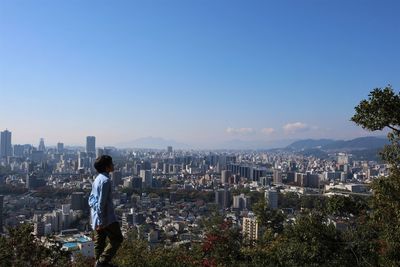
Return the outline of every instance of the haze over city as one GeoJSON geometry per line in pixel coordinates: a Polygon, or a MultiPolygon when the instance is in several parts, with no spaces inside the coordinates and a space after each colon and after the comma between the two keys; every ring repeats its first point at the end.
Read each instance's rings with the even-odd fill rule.
{"type": "Polygon", "coordinates": [[[353,125],[350,119],[359,100],[366,97],[373,88],[392,84],[395,89],[399,87],[400,53],[400,21],[397,15],[400,5],[395,1],[242,1],[1,1],[0,6],[0,130],[9,129],[13,134],[13,143],[38,144],[40,138],[45,138],[46,144],[54,145],[58,142],[74,145],[84,145],[86,135],[96,135],[99,145],[129,146],[134,140],[151,136],[176,142],[197,148],[221,148],[233,140],[273,147],[303,138],[349,139],[370,134],[353,125]]]}
{"type": "Polygon", "coordinates": [[[184,267],[345,266],[400,266],[400,76],[400,2],[395,0],[252,0],[34,0],[0,0],[0,266],[184,267]]]}

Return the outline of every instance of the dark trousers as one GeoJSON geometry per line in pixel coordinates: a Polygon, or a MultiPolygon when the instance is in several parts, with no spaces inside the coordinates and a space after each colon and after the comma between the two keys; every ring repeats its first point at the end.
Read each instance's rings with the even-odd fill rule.
{"type": "Polygon", "coordinates": [[[120,227],[118,222],[115,222],[98,231],[96,230],[94,246],[96,260],[107,263],[111,261],[111,260],[115,255],[123,240],[123,238],[120,227]],[[106,248],[106,239],[108,236],[109,242],[106,248]]]}

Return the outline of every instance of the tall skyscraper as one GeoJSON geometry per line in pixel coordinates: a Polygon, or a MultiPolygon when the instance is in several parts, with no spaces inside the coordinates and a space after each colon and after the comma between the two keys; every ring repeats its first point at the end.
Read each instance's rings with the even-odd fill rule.
{"type": "Polygon", "coordinates": [[[173,151],[173,147],[172,146],[168,146],[167,148],[167,152],[170,153],[174,152],[173,151]]]}
{"type": "Polygon", "coordinates": [[[39,147],[38,146],[38,151],[45,151],[45,147],[44,140],[43,138],[40,138],[39,147]]]}
{"type": "Polygon", "coordinates": [[[89,153],[93,153],[95,156],[96,152],[96,143],[95,145],[96,140],[95,136],[87,136],[86,139],[86,152],[89,153]]]}
{"type": "Polygon", "coordinates": [[[3,157],[12,156],[12,152],[11,137],[11,132],[7,130],[1,132],[0,145],[0,156],[3,157]]]}
{"type": "Polygon", "coordinates": [[[3,231],[3,204],[4,196],[2,195],[0,195],[0,233],[4,232],[3,231]]]}

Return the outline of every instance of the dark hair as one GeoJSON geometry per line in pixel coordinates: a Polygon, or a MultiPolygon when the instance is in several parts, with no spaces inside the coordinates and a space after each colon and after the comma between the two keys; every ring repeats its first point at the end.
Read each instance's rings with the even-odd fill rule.
{"type": "Polygon", "coordinates": [[[101,173],[106,172],[106,168],[111,166],[113,164],[112,159],[112,157],[107,155],[103,155],[101,156],[100,156],[95,160],[94,167],[98,173],[101,173]]]}

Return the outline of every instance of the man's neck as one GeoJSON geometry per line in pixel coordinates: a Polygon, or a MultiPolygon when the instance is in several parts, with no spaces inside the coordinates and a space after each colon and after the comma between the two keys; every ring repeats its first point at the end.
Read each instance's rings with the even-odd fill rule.
{"type": "Polygon", "coordinates": [[[109,178],[110,176],[108,172],[102,172],[101,174],[109,178]]]}

